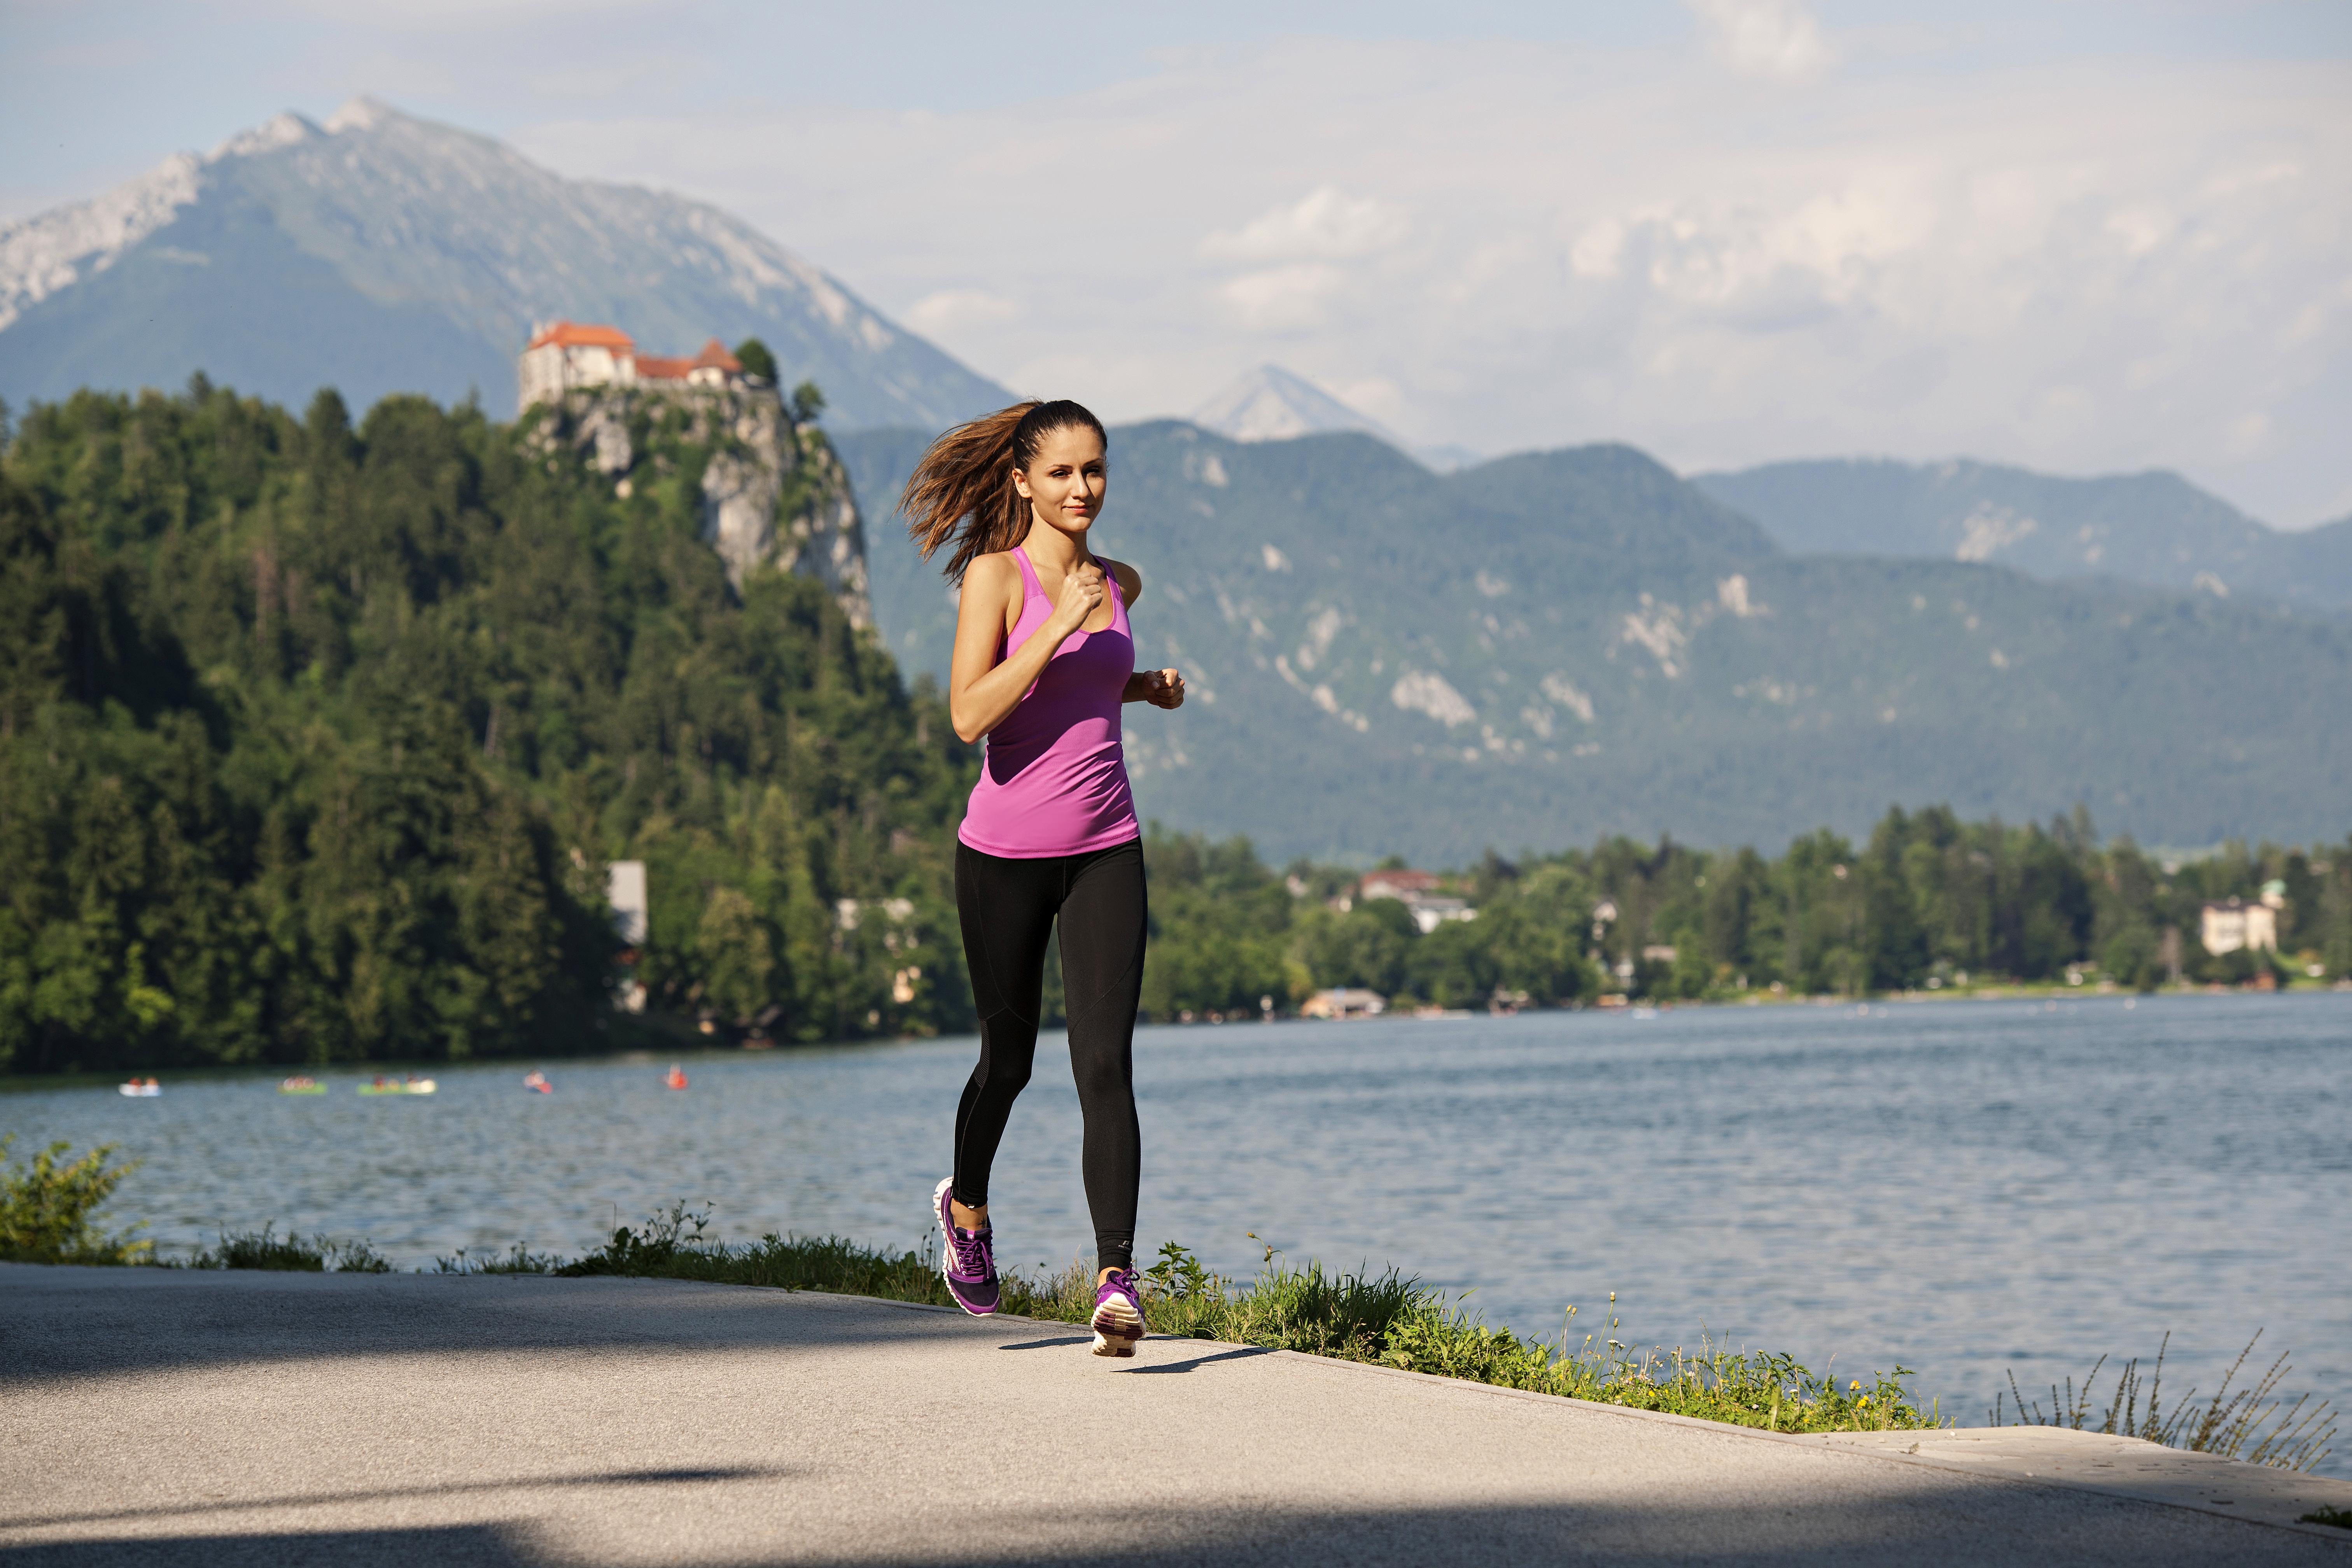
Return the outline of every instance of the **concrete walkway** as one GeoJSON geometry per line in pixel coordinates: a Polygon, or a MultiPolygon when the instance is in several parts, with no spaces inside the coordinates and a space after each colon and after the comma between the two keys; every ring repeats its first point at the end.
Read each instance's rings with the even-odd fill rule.
{"type": "Polygon", "coordinates": [[[2352,1534],[2223,1516],[2352,1503],[2352,1483],[2304,1481],[2193,1458],[2175,1506],[2098,1490],[2100,1460],[2167,1456],[2111,1439],[1994,1433],[1862,1443],[1767,1435],[1241,1347],[1156,1339],[1131,1363],[1093,1359],[1076,1330],[845,1298],[656,1281],[185,1273],[0,1267],[0,1564],[250,1563],[1467,1563],[1671,1561],[1735,1563],[2352,1563],[2352,1534]],[[2004,1472],[2075,1459],[2082,1477],[2004,1472]]]}

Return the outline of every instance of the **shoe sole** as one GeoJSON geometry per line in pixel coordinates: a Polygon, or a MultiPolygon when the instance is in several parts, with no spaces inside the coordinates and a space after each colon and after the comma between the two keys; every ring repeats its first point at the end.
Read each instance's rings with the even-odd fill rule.
{"type": "Polygon", "coordinates": [[[949,1259],[952,1258],[952,1237],[949,1233],[946,1205],[952,1184],[952,1176],[944,1180],[935,1188],[933,1208],[934,1219],[940,1226],[942,1240],[941,1278],[952,1300],[970,1316],[992,1316],[997,1308],[976,1309],[963,1300],[956,1288],[956,1282],[949,1273],[949,1259]]]}
{"type": "Polygon", "coordinates": [[[1122,1302],[1107,1303],[1095,1313],[1090,1324],[1096,1337],[1091,1352],[1098,1357],[1132,1358],[1136,1352],[1136,1345],[1146,1336],[1146,1325],[1122,1302]]]}

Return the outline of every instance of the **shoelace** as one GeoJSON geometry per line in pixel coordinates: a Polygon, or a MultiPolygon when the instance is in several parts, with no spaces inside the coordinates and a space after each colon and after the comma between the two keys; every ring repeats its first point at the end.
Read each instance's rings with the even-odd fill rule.
{"type": "Polygon", "coordinates": [[[951,1239],[959,1273],[968,1277],[984,1278],[991,1272],[986,1233],[968,1233],[958,1227],[951,1227],[951,1239]]]}

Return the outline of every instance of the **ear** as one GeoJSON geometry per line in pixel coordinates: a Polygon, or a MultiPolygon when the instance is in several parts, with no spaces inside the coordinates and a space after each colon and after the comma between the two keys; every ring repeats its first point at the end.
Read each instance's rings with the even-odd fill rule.
{"type": "Polygon", "coordinates": [[[1025,500],[1034,500],[1025,475],[1020,468],[1014,468],[1012,471],[1013,480],[1018,494],[1025,500]]]}

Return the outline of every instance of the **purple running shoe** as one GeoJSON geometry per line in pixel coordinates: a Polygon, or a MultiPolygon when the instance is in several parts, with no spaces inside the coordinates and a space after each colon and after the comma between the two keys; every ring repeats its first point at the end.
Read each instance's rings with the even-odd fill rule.
{"type": "Polygon", "coordinates": [[[1089,1324],[1096,1335],[1093,1352],[1097,1356],[1133,1357],[1136,1345],[1144,1339],[1147,1330],[1137,1276],[1132,1268],[1115,1269],[1097,1288],[1096,1306],[1089,1324]]]}
{"type": "Polygon", "coordinates": [[[975,1232],[955,1226],[951,1205],[952,1177],[943,1180],[935,1190],[935,1207],[944,1240],[942,1277],[953,1299],[968,1314],[987,1316],[998,1310],[1001,1296],[999,1277],[992,1259],[992,1226],[984,1226],[975,1232]]]}

